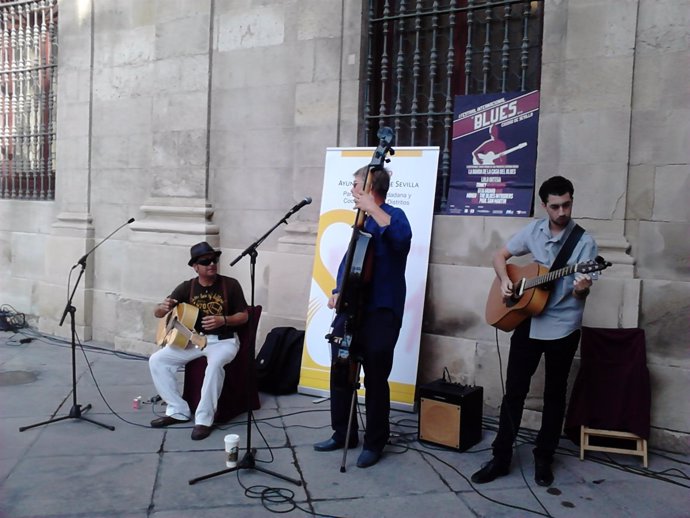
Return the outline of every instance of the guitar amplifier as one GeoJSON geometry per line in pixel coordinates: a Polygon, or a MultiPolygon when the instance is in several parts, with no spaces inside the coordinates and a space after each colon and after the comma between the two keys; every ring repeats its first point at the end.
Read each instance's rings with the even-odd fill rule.
{"type": "Polygon", "coordinates": [[[475,386],[467,386],[449,382],[440,379],[419,387],[419,415],[418,440],[435,444],[461,451],[467,450],[481,440],[481,433],[483,409],[483,387],[475,386]]]}

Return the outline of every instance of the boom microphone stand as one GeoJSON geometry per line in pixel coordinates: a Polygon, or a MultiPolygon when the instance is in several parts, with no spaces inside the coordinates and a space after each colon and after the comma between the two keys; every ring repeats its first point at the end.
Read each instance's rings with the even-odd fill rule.
{"type": "Polygon", "coordinates": [[[104,424],[88,418],[82,415],[91,408],[91,404],[87,404],[83,409],[77,402],[76,358],[75,354],[76,350],[76,335],[75,316],[76,308],[71,304],[80,281],[86,268],[86,259],[91,253],[114,234],[126,225],[136,221],[131,217],[127,222],[121,225],[84,255],[79,260],[72,268],[72,270],[78,266],[82,266],[80,272],[67,302],[58,326],[62,326],[68,313],[70,316],[71,340],[72,388],[72,395],[73,403],[68,415],[56,418],[19,428],[20,432],[36,427],[68,419],[78,419],[90,422],[113,431],[116,430],[114,426],[104,424]]]}
{"type": "MultiPolygon", "coordinates": [[[[189,480],[189,485],[220,475],[244,469],[253,469],[282,479],[298,486],[303,485],[300,480],[294,479],[256,465],[256,448],[252,448],[251,443],[253,415],[251,400],[252,389],[255,385],[255,368],[254,357],[256,333],[255,331],[250,350],[253,354],[248,355],[247,378],[247,429],[246,452],[244,456],[238,463],[236,467],[228,468],[189,480]]],[[[254,307],[255,301],[255,273],[256,259],[258,255],[258,247],[280,224],[287,224],[287,219],[293,214],[313,201],[309,196],[296,205],[280,220],[260,238],[248,247],[230,263],[231,268],[246,255],[250,255],[250,264],[251,306],[254,307]]]]}

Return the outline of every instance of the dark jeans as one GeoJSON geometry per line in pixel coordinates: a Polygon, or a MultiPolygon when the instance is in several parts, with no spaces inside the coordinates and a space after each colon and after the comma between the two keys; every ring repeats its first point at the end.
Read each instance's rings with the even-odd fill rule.
{"type": "MultiPolygon", "coordinates": [[[[356,347],[361,354],[364,373],[366,419],[366,429],[364,439],[364,449],[381,452],[389,439],[390,392],[388,378],[392,369],[395,346],[400,332],[401,322],[390,309],[379,309],[364,316],[361,329],[361,343],[356,347]]],[[[353,392],[352,387],[336,385],[332,376],[330,385],[331,395],[331,422],[334,432],[333,437],[337,440],[345,440],[353,392]]],[[[357,434],[358,424],[355,412],[351,430],[351,438],[357,434]]],[[[335,354],[335,346],[332,346],[332,354],[335,354]]]]}
{"type": "Polygon", "coordinates": [[[512,336],[507,370],[506,391],[501,407],[498,433],[492,445],[494,456],[501,462],[509,463],[512,457],[512,446],[519,429],[526,397],[529,391],[531,379],[539,364],[542,354],[545,358],[545,378],[543,400],[542,422],[536,441],[535,458],[550,461],[557,447],[561,433],[566,405],[567,382],[572,362],[579,343],[580,331],[578,330],[563,338],[555,340],[538,340],[529,338],[530,318],[517,327],[512,336]]]}

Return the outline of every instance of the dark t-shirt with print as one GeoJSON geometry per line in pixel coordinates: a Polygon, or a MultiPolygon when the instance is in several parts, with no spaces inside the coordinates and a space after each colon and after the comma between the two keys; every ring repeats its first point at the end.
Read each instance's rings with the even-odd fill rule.
{"type": "MultiPolygon", "coordinates": [[[[170,297],[181,303],[185,302],[193,305],[200,309],[200,315],[195,326],[198,332],[202,331],[200,323],[202,316],[222,315],[229,316],[247,309],[247,304],[241,286],[237,280],[233,278],[217,275],[213,285],[207,287],[201,286],[197,277],[183,282],[174,289],[170,297]]],[[[238,328],[231,326],[224,326],[213,330],[210,334],[218,334],[220,339],[231,338],[238,328]]]]}

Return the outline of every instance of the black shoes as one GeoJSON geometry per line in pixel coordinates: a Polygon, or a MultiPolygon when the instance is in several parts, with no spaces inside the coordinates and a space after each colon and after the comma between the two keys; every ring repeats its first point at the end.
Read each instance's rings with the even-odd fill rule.
{"type": "Polygon", "coordinates": [[[554,479],[553,473],[551,467],[551,460],[545,460],[535,459],[535,473],[534,478],[536,482],[539,486],[548,487],[553,483],[554,479]]]}
{"type": "Polygon", "coordinates": [[[507,475],[509,473],[510,465],[509,463],[501,462],[494,457],[478,471],[471,476],[471,481],[477,484],[482,484],[490,482],[499,477],[507,475]]]}
{"type": "MultiPolygon", "coordinates": [[[[316,443],[313,446],[315,451],[322,452],[327,452],[334,451],[345,447],[344,441],[339,441],[332,437],[324,441],[316,443]]],[[[349,441],[348,447],[349,449],[354,448],[358,446],[358,438],[354,438],[349,441]]]]}
{"type": "MultiPolygon", "coordinates": [[[[362,468],[367,468],[376,464],[381,459],[381,452],[364,449],[360,454],[357,461],[357,467],[362,468]]],[[[345,448],[345,441],[340,441],[333,437],[332,437],[324,441],[316,443],[313,446],[314,450],[318,452],[329,452],[345,448]]],[[[349,449],[356,448],[359,442],[358,438],[354,437],[349,441],[348,446],[349,449]]]]}
{"type": "MultiPolygon", "coordinates": [[[[509,472],[510,465],[493,458],[479,470],[471,476],[471,481],[477,484],[482,484],[490,482],[499,477],[507,475],[509,472]]],[[[539,486],[546,487],[550,486],[554,480],[554,476],[551,467],[551,459],[535,459],[535,469],[534,480],[539,486]]]]}
{"type": "Polygon", "coordinates": [[[380,460],[381,456],[381,452],[363,449],[361,453],[358,458],[356,465],[360,468],[367,468],[376,464],[380,460]]]}
{"type": "Polygon", "coordinates": [[[164,416],[155,419],[150,422],[150,426],[153,428],[159,428],[166,427],[170,425],[179,424],[185,423],[189,421],[189,419],[177,419],[171,416],[164,416]]]}

